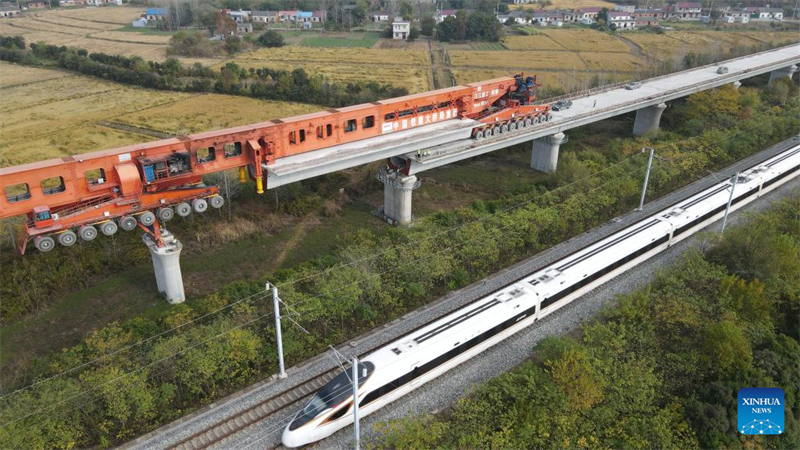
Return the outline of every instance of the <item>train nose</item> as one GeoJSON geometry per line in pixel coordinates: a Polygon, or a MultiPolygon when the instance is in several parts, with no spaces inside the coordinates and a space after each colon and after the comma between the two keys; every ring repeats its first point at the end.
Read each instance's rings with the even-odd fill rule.
{"type": "Polygon", "coordinates": [[[304,445],[309,443],[309,440],[304,438],[303,433],[298,430],[291,431],[288,427],[284,429],[281,440],[284,446],[290,448],[296,448],[304,445]]]}

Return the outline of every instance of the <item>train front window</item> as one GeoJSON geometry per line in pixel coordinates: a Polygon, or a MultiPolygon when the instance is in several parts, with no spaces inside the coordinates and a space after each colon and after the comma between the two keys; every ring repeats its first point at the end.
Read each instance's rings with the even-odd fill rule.
{"type": "MultiPolygon", "coordinates": [[[[342,371],[320,390],[294,419],[291,424],[289,429],[292,430],[299,428],[312,420],[322,413],[339,405],[352,396],[353,387],[350,378],[353,369],[349,368],[345,371],[342,371]]],[[[374,364],[370,362],[359,363],[359,384],[364,383],[374,371],[374,364]]]]}

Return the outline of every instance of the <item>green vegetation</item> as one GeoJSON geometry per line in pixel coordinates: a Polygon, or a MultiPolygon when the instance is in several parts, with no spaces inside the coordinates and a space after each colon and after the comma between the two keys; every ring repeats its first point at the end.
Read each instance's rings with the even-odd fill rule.
{"type": "MultiPolygon", "coordinates": [[[[247,70],[230,61],[217,71],[197,63],[189,67],[183,66],[177,59],[169,58],[162,63],[146,61],[139,57],[129,57],[99,53],[89,53],[85,50],[34,43],[30,44],[31,50],[24,50],[24,39],[20,37],[9,38],[0,36],[0,60],[29,65],[56,65],[65,69],[118,82],[156,89],[189,92],[211,92],[265,99],[291,101],[337,107],[376,101],[381,99],[408,95],[407,89],[371,82],[363,82],[342,84],[327,81],[320,75],[309,76],[302,68],[289,71],[264,68],[247,70]]],[[[208,41],[194,33],[179,32],[171,39],[180,43],[182,49],[192,56],[195,50],[206,45],[208,41]]],[[[236,52],[242,42],[237,36],[229,36],[225,43],[228,52],[236,52]]]]}
{"type": "Polygon", "coordinates": [[[459,10],[456,17],[448,17],[438,24],[436,36],[438,40],[446,42],[455,41],[466,41],[468,40],[498,42],[503,35],[502,26],[492,14],[488,12],[475,12],[470,14],[463,10],[459,10]]]}
{"type": "Polygon", "coordinates": [[[506,50],[505,46],[501,43],[497,42],[470,42],[470,47],[475,50],[491,50],[489,51],[495,50],[499,51],[500,50],[506,50]]]}
{"type": "MultiPolygon", "coordinates": [[[[651,178],[651,197],[675,189],[712,169],[742,158],[795,133],[800,125],[800,101],[794,96],[784,103],[773,105],[769,90],[720,88],[706,100],[721,104],[719,115],[692,117],[692,98],[672,110],[666,132],[642,139],[617,139],[602,147],[563,152],[558,172],[498,200],[476,202],[469,207],[427,215],[410,229],[389,229],[381,236],[364,229],[353,229],[328,255],[274,273],[268,278],[281,288],[282,298],[301,314],[296,318],[312,335],[290,326],[283,331],[288,364],[296,363],[362,331],[394,319],[438,296],[484,276],[605,221],[636,204],[646,159],[639,153],[642,146],[656,146],[663,158],[655,162],[651,178]],[[699,128],[696,137],[681,137],[699,128]]],[[[264,289],[264,279],[231,283],[219,292],[171,309],[160,318],[137,317],[99,329],[80,344],[54,355],[32,359],[14,383],[3,385],[5,394],[39,380],[33,387],[5,397],[0,405],[0,447],[55,448],[114,444],[150,429],[275,371],[275,359],[269,308],[260,296],[239,301],[264,289]],[[195,319],[193,324],[172,330],[195,319]]],[[[38,302],[46,302],[48,294],[67,285],[62,273],[45,270],[54,258],[65,258],[58,266],[68,269],[70,252],[54,252],[34,261],[14,260],[1,274],[4,314],[21,314],[36,300],[23,294],[29,291],[38,292],[38,302]],[[23,276],[34,269],[38,277],[23,276]]],[[[285,205],[287,211],[302,214],[317,208],[337,214],[311,182],[292,189],[306,189],[285,205]]],[[[582,400],[583,407],[600,404],[609,395],[601,389],[582,400]]],[[[593,360],[577,353],[568,364],[583,368],[593,360]]],[[[585,386],[608,376],[600,371],[586,373],[585,386]]],[[[720,335],[735,336],[728,325],[713,331],[720,335]]],[[[112,248],[97,264],[117,258],[112,248]]],[[[322,178],[315,182],[341,184],[341,180],[322,178]]],[[[88,261],[75,259],[76,271],[88,261]]],[[[716,354],[737,355],[713,348],[716,354]]]]}
{"type": "Polygon", "coordinates": [[[476,389],[441,417],[426,416],[406,418],[381,426],[382,438],[374,445],[378,448],[541,448],[643,449],[662,448],[794,449],[800,441],[800,341],[798,322],[800,312],[800,191],[754,218],[748,224],[727,230],[723,240],[704,253],[693,252],[647,287],[618,298],[618,305],[606,308],[601,319],[582,326],[579,337],[544,338],[535,348],[532,360],[476,389]],[[737,391],[743,387],[781,387],[785,393],[785,432],[778,436],[748,436],[737,434],[737,391]]]}
{"type": "Polygon", "coordinates": [[[285,45],[284,37],[279,33],[273,30],[268,30],[262,34],[258,37],[257,42],[260,46],[265,47],[271,48],[276,47],[281,47],[285,45]]]}

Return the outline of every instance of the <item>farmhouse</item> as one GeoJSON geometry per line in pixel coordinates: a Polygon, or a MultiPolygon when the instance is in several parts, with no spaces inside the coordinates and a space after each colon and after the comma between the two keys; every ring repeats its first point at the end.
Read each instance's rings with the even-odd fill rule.
{"type": "Polygon", "coordinates": [[[457,10],[453,9],[449,9],[445,10],[441,10],[436,13],[435,17],[434,17],[437,23],[441,23],[442,21],[448,17],[452,17],[455,18],[457,14],[457,10]]]}
{"type": "Polygon", "coordinates": [[[578,10],[577,18],[581,20],[584,23],[588,23],[590,24],[596,21],[597,16],[603,8],[599,7],[585,7],[578,10]]]}
{"type": "Polygon", "coordinates": [[[401,21],[399,22],[395,22],[392,24],[393,30],[393,39],[398,40],[406,40],[410,31],[410,22],[401,21]]]}
{"type": "Polygon", "coordinates": [[[700,20],[702,8],[702,4],[698,2],[679,2],[668,7],[670,14],[670,18],[674,18],[680,20],[700,20]]]}
{"type": "Polygon", "coordinates": [[[14,17],[21,16],[21,12],[19,8],[15,6],[3,6],[5,7],[0,7],[0,17],[14,17]]]}
{"type": "Polygon", "coordinates": [[[250,22],[250,16],[251,12],[239,9],[238,11],[234,11],[224,10],[237,24],[241,23],[250,22]]]}
{"type": "Polygon", "coordinates": [[[290,21],[293,22],[297,20],[297,14],[301,11],[293,10],[286,10],[284,11],[279,11],[278,14],[278,20],[282,22],[290,21]]]}
{"type": "Polygon", "coordinates": [[[635,27],[635,22],[633,17],[631,13],[620,11],[609,11],[608,16],[610,25],[614,26],[617,30],[621,30],[632,29],[635,27]]]}
{"type": "Polygon", "coordinates": [[[372,21],[375,22],[385,22],[389,20],[389,16],[387,12],[374,12],[372,15],[372,21]]]}
{"type": "Polygon", "coordinates": [[[251,12],[250,17],[251,22],[266,23],[272,23],[277,21],[277,11],[259,11],[255,10],[251,12]]]}
{"type": "Polygon", "coordinates": [[[237,28],[236,30],[237,34],[248,34],[253,32],[253,24],[248,22],[246,23],[239,23],[237,24],[237,28]]]}
{"type": "Polygon", "coordinates": [[[779,8],[773,8],[768,6],[766,7],[746,7],[745,10],[749,15],[751,20],[759,20],[763,21],[778,20],[783,20],[783,10],[779,8]]]}
{"type": "Polygon", "coordinates": [[[46,8],[50,6],[49,2],[37,1],[33,1],[28,3],[27,3],[26,7],[29,9],[35,9],[46,8]]]}
{"type": "Polygon", "coordinates": [[[666,11],[662,9],[635,9],[632,15],[635,21],[635,26],[657,26],[660,20],[664,19],[666,15],[666,11]]]}
{"type": "Polygon", "coordinates": [[[157,20],[165,20],[167,15],[167,10],[164,8],[147,8],[145,14],[144,12],[144,16],[148,21],[157,20]]]}

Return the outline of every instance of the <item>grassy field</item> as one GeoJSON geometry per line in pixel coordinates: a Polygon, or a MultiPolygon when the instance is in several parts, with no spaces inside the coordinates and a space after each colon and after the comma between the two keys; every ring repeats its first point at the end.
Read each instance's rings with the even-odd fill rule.
{"type": "Polygon", "coordinates": [[[179,135],[224,128],[313,112],[323,108],[316,105],[260,100],[243,97],[233,97],[217,94],[206,94],[176,101],[167,105],[135,112],[115,117],[115,122],[179,135]]]}
{"type": "Polygon", "coordinates": [[[475,50],[498,51],[504,50],[508,49],[501,43],[495,42],[470,42],[470,47],[475,50]]]}
{"type": "Polygon", "coordinates": [[[580,57],[586,64],[589,69],[610,72],[632,72],[637,70],[643,63],[642,59],[630,53],[612,53],[590,52],[579,52],[580,57]]]}

